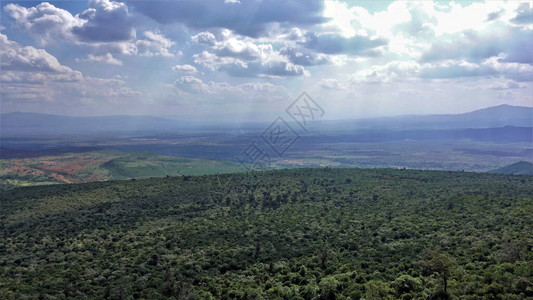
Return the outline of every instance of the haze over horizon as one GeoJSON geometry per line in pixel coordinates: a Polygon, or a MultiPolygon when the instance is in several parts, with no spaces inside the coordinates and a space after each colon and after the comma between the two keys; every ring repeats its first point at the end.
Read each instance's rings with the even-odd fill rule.
{"type": "MultiPolygon", "coordinates": [[[[520,109],[524,108],[529,109],[533,109],[533,106],[516,106],[505,104],[501,104],[495,106],[485,107],[469,111],[449,114],[442,113],[416,114],[410,114],[390,115],[367,117],[362,116],[358,118],[344,118],[334,119],[325,117],[321,118],[324,121],[348,121],[352,120],[355,121],[396,118],[407,117],[420,117],[443,116],[456,116],[479,112],[479,111],[494,110],[498,111],[495,113],[501,114],[505,112],[505,109],[520,109]]],[[[212,123],[217,123],[226,121],[228,120],[217,120],[219,119],[208,120],[199,118],[195,119],[187,118],[187,116],[173,115],[154,115],[142,114],[134,115],[122,114],[90,115],[62,115],[49,113],[13,111],[6,113],[2,113],[2,115],[11,115],[15,114],[28,115],[28,114],[43,115],[62,117],[84,118],[99,117],[148,117],[161,118],[178,121],[180,120],[197,122],[205,122],[212,121],[212,123]]],[[[245,123],[263,123],[266,121],[270,122],[271,120],[264,118],[259,118],[261,119],[246,121],[242,121],[245,123]]],[[[237,124],[241,122],[232,122],[237,124]]],[[[317,119],[317,122],[322,121],[317,119]]],[[[521,111],[522,114],[525,111],[521,111]]]]}
{"type": "Polygon", "coordinates": [[[463,113],[497,105],[532,106],[533,56],[529,49],[533,49],[533,5],[529,2],[470,1],[466,2],[312,1],[128,1],[90,0],[85,1],[3,1],[1,5],[0,47],[1,75],[1,112],[6,113],[18,111],[77,116],[124,115],[185,116],[190,119],[217,121],[268,121],[282,113],[295,98],[305,91],[325,109],[327,119],[354,119],[397,115],[463,113]]]}

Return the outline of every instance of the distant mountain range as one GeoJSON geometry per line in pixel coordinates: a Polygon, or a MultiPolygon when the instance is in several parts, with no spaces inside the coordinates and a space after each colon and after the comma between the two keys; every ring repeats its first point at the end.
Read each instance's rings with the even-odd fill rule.
{"type": "Polygon", "coordinates": [[[67,134],[127,132],[154,131],[178,129],[182,128],[186,125],[176,121],[163,118],[148,116],[113,116],[83,117],[65,116],[48,114],[15,112],[1,115],[1,133],[3,137],[21,135],[58,134],[67,134]]]}
{"type": "Polygon", "coordinates": [[[533,163],[524,161],[521,161],[504,167],[489,171],[491,173],[505,174],[520,175],[533,175],[533,163]]]}
{"type": "MultiPolygon", "coordinates": [[[[147,116],[116,116],[80,117],[33,113],[17,112],[2,114],[0,122],[2,137],[17,137],[31,135],[54,134],[71,134],[129,132],[167,132],[188,129],[197,128],[205,124],[173,120],[159,117],[147,116]]],[[[319,130],[334,130],[338,128],[345,130],[370,129],[448,129],[471,128],[493,128],[510,126],[523,127],[533,127],[533,108],[507,105],[501,105],[461,114],[415,115],[355,120],[322,121],[319,126],[319,130]]]]}
{"type": "Polygon", "coordinates": [[[367,119],[331,121],[330,126],[337,126],[341,124],[346,127],[355,129],[368,128],[393,129],[448,129],[471,128],[492,128],[509,126],[526,127],[533,127],[533,107],[516,106],[506,105],[500,105],[460,114],[411,115],[367,119]]]}

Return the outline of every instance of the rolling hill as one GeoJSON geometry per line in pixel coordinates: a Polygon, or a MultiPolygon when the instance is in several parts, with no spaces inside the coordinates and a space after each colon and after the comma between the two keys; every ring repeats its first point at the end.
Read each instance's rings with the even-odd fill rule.
{"type": "Polygon", "coordinates": [[[128,152],[107,149],[103,150],[80,152],[74,147],[74,152],[62,154],[67,149],[60,149],[59,155],[53,155],[16,159],[6,159],[0,160],[0,189],[6,189],[20,186],[39,185],[63,183],[76,183],[125,179],[183,175],[192,175],[211,174],[242,171],[238,164],[225,161],[217,161],[202,159],[174,157],[158,155],[151,152],[128,152]]]}
{"type": "Polygon", "coordinates": [[[524,161],[520,161],[520,162],[489,171],[491,173],[505,174],[522,175],[533,175],[533,163],[524,161]]]}

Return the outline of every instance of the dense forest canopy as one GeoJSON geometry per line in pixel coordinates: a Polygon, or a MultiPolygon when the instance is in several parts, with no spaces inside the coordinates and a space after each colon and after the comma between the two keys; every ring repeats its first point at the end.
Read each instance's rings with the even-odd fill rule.
{"type": "Polygon", "coordinates": [[[19,188],[2,192],[0,206],[0,299],[36,298],[181,299],[522,299],[533,297],[533,231],[533,177],[455,172],[384,169],[301,169],[217,175],[185,176],[123,181],[19,188]]]}

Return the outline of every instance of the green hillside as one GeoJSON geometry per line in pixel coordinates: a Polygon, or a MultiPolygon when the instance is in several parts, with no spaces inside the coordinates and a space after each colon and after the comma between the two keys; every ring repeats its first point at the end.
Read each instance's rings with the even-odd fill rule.
{"type": "Polygon", "coordinates": [[[489,171],[491,173],[505,174],[524,175],[533,175],[533,163],[525,161],[521,161],[504,167],[489,171]]]}
{"type": "Polygon", "coordinates": [[[300,169],[218,175],[191,176],[18,188],[2,192],[0,206],[0,299],[42,298],[47,299],[440,299],[524,299],[533,297],[533,176],[518,176],[456,172],[381,169],[300,169]]]}
{"type": "Polygon", "coordinates": [[[217,161],[204,159],[186,158],[159,155],[151,152],[131,152],[106,149],[102,150],[74,153],[67,153],[59,155],[51,155],[27,158],[7,159],[0,160],[0,189],[8,189],[20,186],[27,186],[63,183],[77,183],[135,178],[139,179],[153,177],[184,175],[194,175],[228,173],[242,171],[243,167],[236,163],[225,161],[217,161]]]}
{"type": "Polygon", "coordinates": [[[127,152],[127,154],[111,160],[99,166],[103,171],[108,172],[109,180],[120,179],[158,177],[168,175],[198,175],[224,173],[241,171],[245,168],[236,163],[203,159],[174,157],[172,156],[164,156],[149,152],[127,152]]]}

